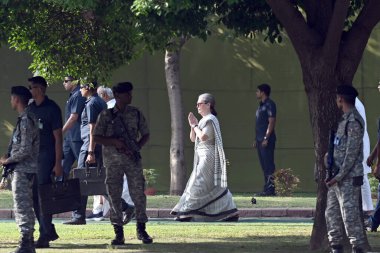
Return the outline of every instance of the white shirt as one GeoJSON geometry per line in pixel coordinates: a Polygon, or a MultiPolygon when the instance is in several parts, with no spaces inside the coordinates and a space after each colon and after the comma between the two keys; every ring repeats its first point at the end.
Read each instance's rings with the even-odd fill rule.
{"type": "Polygon", "coordinates": [[[364,126],[363,145],[363,163],[364,173],[371,173],[371,169],[368,165],[367,167],[366,161],[369,156],[370,152],[370,142],[368,133],[367,129],[366,116],[365,109],[363,104],[357,97],[355,101],[355,106],[357,110],[360,114],[364,121],[364,126]]]}

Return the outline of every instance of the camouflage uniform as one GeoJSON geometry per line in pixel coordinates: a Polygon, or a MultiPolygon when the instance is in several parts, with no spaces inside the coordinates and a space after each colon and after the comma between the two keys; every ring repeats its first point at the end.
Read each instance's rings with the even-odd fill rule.
{"type": "MultiPolygon", "coordinates": [[[[122,205],[121,199],[123,186],[123,177],[125,172],[128,182],[129,190],[132,200],[135,204],[136,218],[136,222],[145,223],[148,221],[146,213],[146,196],[144,192],[145,186],[145,182],[141,160],[118,152],[114,146],[103,146],[103,160],[106,171],[106,183],[111,205],[110,218],[112,225],[123,226],[122,205]]],[[[93,134],[105,137],[119,137],[115,132],[114,119],[114,115],[121,117],[128,131],[130,137],[137,142],[140,136],[149,134],[149,130],[145,119],[141,112],[136,108],[128,105],[124,112],[119,111],[116,107],[102,111],[99,116],[93,134]]]]}
{"type": "Polygon", "coordinates": [[[7,159],[9,163],[16,163],[12,183],[12,191],[14,200],[15,218],[16,222],[19,227],[21,234],[25,236],[32,236],[34,231],[35,219],[33,208],[32,188],[34,179],[37,172],[37,161],[39,150],[39,131],[36,119],[33,114],[24,112],[19,116],[18,121],[11,140],[12,147],[9,158],[7,159]]]}
{"type": "Polygon", "coordinates": [[[360,202],[361,186],[363,182],[363,168],[362,164],[363,156],[363,145],[362,141],[364,132],[364,122],[357,110],[354,107],[351,111],[347,112],[343,115],[343,119],[339,124],[334,143],[334,165],[339,169],[339,173],[334,177],[338,182],[328,189],[327,202],[327,206],[325,214],[329,241],[331,246],[337,245],[341,245],[343,238],[343,225],[352,246],[357,247],[365,243],[364,238],[364,231],[362,223],[358,217],[360,217],[360,202]]]}

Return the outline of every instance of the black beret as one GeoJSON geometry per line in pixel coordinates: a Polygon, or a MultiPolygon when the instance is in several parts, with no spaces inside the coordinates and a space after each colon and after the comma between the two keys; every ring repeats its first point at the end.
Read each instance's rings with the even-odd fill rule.
{"type": "Polygon", "coordinates": [[[358,96],[358,92],[357,91],[353,86],[349,85],[339,85],[337,88],[337,95],[344,95],[349,96],[356,97],[358,96]]]}
{"type": "Polygon", "coordinates": [[[33,83],[36,84],[43,85],[41,86],[47,87],[47,81],[41,76],[37,76],[29,78],[28,77],[28,81],[33,83]]]}
{"type": "Polygon", "coordinates": [[[23,97],[27,99],[28,100],[32,98],[32,94],[31,93],[26,87],[22,86],[15,86],[11,87],[11,95],[14,95],[23,97]]]}
{"type": "Polygon", "coordinates": [[[128,82],[123,82],[116,84],[112,89],[113,93],[127,93],[133,90],[133,86],[132,83],[128,82]]]}

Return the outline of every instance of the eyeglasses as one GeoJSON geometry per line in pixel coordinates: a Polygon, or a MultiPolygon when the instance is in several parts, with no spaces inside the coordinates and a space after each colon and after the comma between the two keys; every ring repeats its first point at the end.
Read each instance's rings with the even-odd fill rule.
{"type": "Polygon", "coordinates": [[[198,103],[197,102],[196,107],[198,107],[203,104],[208,104],[204,102],[200,102],[202,103],[198,103]]]}
{"type": "Polygon", "coordinates": [[[81,89],[87,88],[87,86],[81,85],[80,88],[81,89]]]}
{"type": "Polygon", "coordinates": [[[74,80],[64,80],[64,83],[71,82],[74,80]]]}

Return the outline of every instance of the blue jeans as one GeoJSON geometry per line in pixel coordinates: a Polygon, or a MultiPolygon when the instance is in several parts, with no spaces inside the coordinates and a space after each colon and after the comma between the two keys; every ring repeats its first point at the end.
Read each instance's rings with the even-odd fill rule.
{"type": "Polygon", "coordinates": [[[65,176],[68,177],[70,173],[72,166],[76,159],[78,162],[80,150],[83,143],[82,141],[77,141],[65,140],[63,144],[63,156],[62,165],[64,172],[65,176]]]}
{"type": "Polygon", "coordinates": [[[380,224],[380,184],[379,182],[378,189],[378,195],[376,207],[373,214],[370,218],[371,230],[375,231],[379,226],[380,224]]]}

